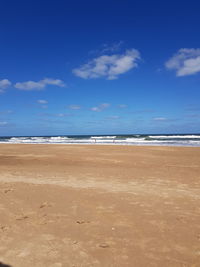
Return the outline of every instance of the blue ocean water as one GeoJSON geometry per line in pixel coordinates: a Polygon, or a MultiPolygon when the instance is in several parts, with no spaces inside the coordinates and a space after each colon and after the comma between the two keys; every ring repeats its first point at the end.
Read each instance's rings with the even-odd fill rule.
{"type": "Polygon", "coordinates": [[[132,135],[82,135],[48,136],[9,136],[4,136],[0,137],[0,143],[9,143],[18,144],[22,143],[33,144],[97,144],[130,145],[149,145],[186,146],[195,146],[200,147],[200,134],[178,134],[146,135],[134,134],[132,135]]]}

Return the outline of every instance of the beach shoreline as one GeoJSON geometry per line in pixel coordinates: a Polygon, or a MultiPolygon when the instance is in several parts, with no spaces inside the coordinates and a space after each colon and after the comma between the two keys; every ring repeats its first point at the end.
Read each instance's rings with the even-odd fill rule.
{"type": "Polygon", "coordinates": [[[147,146],[145,145],[152,146],[183,146],[196,147],[200,147],[200,134],[168,134],[158,135],[145,134],[147,135],[141,134],[132,134],[128,135],[96,135],[98,136],[92,135],[79,135],[47,136],[14,136],[6,137],[0,136],[0,143],[23,144],[75,144],[82,145],[80,144],[89,145],[93,144],[98,145],[138,145],[147,146]]]}
{"type": "Polygon", "coordinates": [[[68,146],[68,145],[71,146],[120,146],[125,147],[123,146],[140,147],[175,147],[180,148],[178,147],[189,148],[200,148],[200,145],[194,145],[172,144],[161,144],[163,145],[157,144],[129,144],[111,143],[16,143],[0,142],[0,145],[45,145],[43,146],[49,145],[68,146]]]}
{"type": "Polygon", "coordinates": [[[0,261],[9,264],[13,267],[42,266],[77,266],[112,267],[121,266],[126,267],[167,266],[193,266],[198,267],[200,263],[200,229],[199,225],[200,217],[200,147],[114,145],[58,144],[7,144],[0,144],[0,242],[0,261]]]}

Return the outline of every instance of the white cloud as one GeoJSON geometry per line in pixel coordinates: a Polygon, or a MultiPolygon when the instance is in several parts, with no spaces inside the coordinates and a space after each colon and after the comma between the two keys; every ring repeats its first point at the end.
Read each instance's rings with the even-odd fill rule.
{"type": "Polygon", "coordinates": [[[140,55],[139,51],[135,49],[130,49],[132,50],[126,50],[125,54],[103,55],[101,56],[93,59],[86,64],[83,65],[78,68],[73,69],[73,73],[77,76],[84,79],[92,79],[104,77],[109,80],[117,79],[119,75],[129,71],[129,70],[138,66],[138,60],[140,59],[140,55]]]}
{"type": "Polygon", "coordinates": [[[157,117],[152,119],[155,121],[166,121],[168,119],[164,117],[157,117]]]}
{"type": "Polygon", "coordinates": [[[181,49],[165,63],[166,68],[171,70],[175,70],[176,72],[176,76],[181,76],[192,75],[197,73],[200,72],[200,48],[194,49],[195,48],[187,49],[189,48],[184,48],[182,49],[181,49]]]}
{"type": "Polygon", "coordinates": [[[61,113],[55,115],[58,117],[63,117],[67,116],[67,114],[61,113]]]}
{"type": "Polygon", "coordinates": [[[104,55],[102,54],[109,53],[115,53],[119,51],[124,43],[124,41],[118,41],[120,42],[109,43],[111,44],[106,43],[102,44],[98,49],[89,51],[89,54],[104,55]]]}
{"type": "Polygon", "coordinates": [[[94,111],[98,111],[96,112],[102,111],[98,108],[100,107],[92,107],[91,110],[94,111]]]}
{"type": "Polygon", "coordinates": [[[39,113],[38,115],[42,117],[59,117],[60,118],[70,116],[70,114],[62,113],[39,113]]]}
{"type": "Polygon", "coordinates": [[[63,81],[59,79],[46,78],[42,80],[43,83],[47,85],[53,85],[61,87],[64,87],[65,85],[63,81]]]}
{"type": "Polygon", "coordinates": [[[45,88],[45,84],[41,83],[41,81],[37,82],[32,81],[28,81],[26,82],[18,82],[15,84],[15,88],[22,90],[28,90],[26,91],[33,90],[41,90],[45,88]]]}
{"type": "Polygon", "coordinates": [[[108,103],[103,103],[99,105],[100,106],[92,107],[91,110],[96,112],[100,112],[109,107],[111,105],[108,103]]]}
{"type": "Polygon", "coordinates": [[[118,107],[121,108],[126,108],[128,106],[125,104],[119,104],[118,107]]]}
{"type": "Polygon", "coordinates": [[[81,106],[77,105],[70,105],[67,107],[73,110],[77,110],[81,109],[81,106]]]}
{"type": "Polygon", "coordinates": [[[11,84],[11,82],[7,79],[2,79],[4,80],[0,80],[0,93],[3,93],[7,87],[8,88],[11,84]]]}
{"type": "Polygon", "coordinates": [[[9,125],[8,124],[8,122],[4,121],[1,122],[0,120],[0,127],[3,126],[9,125]]]}
{"type": "Polygon", "coordinates": [[[101,53],[104,53],[111,52],[111,53],[119,51],[124,42],[122,41],[118,41],[120,42],[113,43],[109,45],[110,44],[103,44],[102,47],[101,53]]]}
{"type": "Polygon", "coordinates": [[[34,81],[18,82],[15,84],[15,88],[22,90],[30,91],[33,90],[41,90],[45,89],[47,85],[54,85],[60,87],[64,87],[65,85],[63,81],[59,79],[46,78],[37,82],[34,81]]]}
{"type": "Polygon", "coordinates": [[[40,104],[48,104],[48,101],[46,100],[38,100],[36,101],[40,104]]]}

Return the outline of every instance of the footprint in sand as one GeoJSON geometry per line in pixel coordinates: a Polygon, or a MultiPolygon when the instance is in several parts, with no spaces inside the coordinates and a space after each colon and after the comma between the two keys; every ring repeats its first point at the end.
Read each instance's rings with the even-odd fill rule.
{"type": "Polygon", "coordinates": [[[186,223],[186,220],[184,216],[183,215],[179,215],[181,216],[176,217],[176,220],[183,223],[186,223]]]}
{"type": "Polygon", "coordinates": [[[29,216],[25,215],[21,216],[16,217],[16,220],[20,220],[18,221],[23,220],[24,220],[29,218],[29,216]]]}
{"type": "Polygon", "coordinates": [[[99,247],[104,248],[109,248],[110,246],[106,243],[101,243],[99,246],[99,247]]]}
{"type": "Polygon", "coordinates": [[[39,208],[41,209],[45,207],[52,207],[52,204],[48,203],[49,202],[45,202],[41,204],[39,208]]]}
{"type": "MultiPolygon", "coordinates": [[[[9,228],[9,227],[2,225],[4,226],[0,226],[0,230],[3,232],[7,231],[9,228]]],[[[0,265],[0,267],[1,267],[1,266],[0,265]]]]}
{"type": "Polygon", "coordinates": [[[8,189],[4,189],[4,193],[6,194],[6,193],[14,191],[14,189],[10,188],[8,189]]]}
{"type": "Polygon", "coordinates": [[[78,224],[90,223],[90,221],[79,220],[75,222],[77,223],[78,224]]]}

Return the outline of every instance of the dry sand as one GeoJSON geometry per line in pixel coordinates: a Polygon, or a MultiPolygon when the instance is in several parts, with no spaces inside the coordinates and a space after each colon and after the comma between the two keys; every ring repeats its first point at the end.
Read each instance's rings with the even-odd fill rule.
{"type": "Polygon", "coordinates": [[[15,267],[90,267],[179,267],[200,266],[200,148],[166,147],[151,147],[87,145],[21,145],[0,144],[0,261],[15,267]]]}

